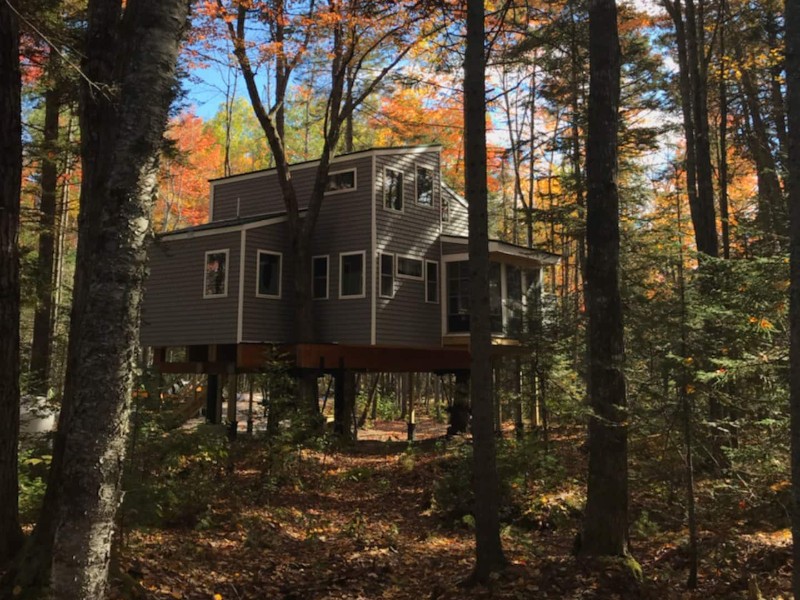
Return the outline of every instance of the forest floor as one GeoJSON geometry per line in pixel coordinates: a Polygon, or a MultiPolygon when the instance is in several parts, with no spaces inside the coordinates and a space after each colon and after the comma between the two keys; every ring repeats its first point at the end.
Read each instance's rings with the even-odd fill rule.
{"type": "MultiPolygon", "coordinates": [[[[443,440],[444,426],[424,419],[417,428],[418,442],[407,444],[403,422],[377,422],[351,447],[295,448],[283,456],[279,472],[261,440],[239,435],[225,469],[216,472],[206,514],[194,524],[125,529],[114,593],[118,598],[249,599],[317,600],[330,599],[395,599],[436,600],[470,598],[526,599],[531,598],[748,599],[790,597],[790,538],[784,522],[768,511],[772,501],[755,516],[740,499],[732,504],[717,484],[699,483],[700,549],[700,587],[690,592],[685,587],[688,560],[680,481],[662,481],[654,475],[654,468],[633,466],[631,472],[631,548],[645,575],[640,583],[617,565],[590,565],[575,559],[572,551],[579,524],[586,459],[580,430],[552,432],[547,454],[551,459],[552,478],[537,472],[511,484],[518,497],[530,498],[527,510],[507,518],[502,536],[509,567],[486,587],[464,587],[473,563],[474,535],[470,517],[453,517],[441,501],[460,492],[453,469],[470,443],[470,439],[443,440]]],[[[189,494],[205,493],[188,480],[184,483],[189,494]]],[[[638,440],[631,445],[651,444],[653,440],[638,440]]]]}

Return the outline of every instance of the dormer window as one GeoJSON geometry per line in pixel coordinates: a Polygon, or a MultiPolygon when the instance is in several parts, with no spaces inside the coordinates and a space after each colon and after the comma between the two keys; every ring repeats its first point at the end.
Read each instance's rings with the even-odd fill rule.
{"type": "Polygon", "coordinates": [[[384,174],[384,207],[390,210],[403,211],[403,175],[402,171],[386,168],[384,174]]]}

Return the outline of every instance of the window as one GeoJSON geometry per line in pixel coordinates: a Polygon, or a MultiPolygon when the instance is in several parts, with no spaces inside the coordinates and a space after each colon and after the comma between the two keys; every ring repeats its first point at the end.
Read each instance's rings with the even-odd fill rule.
{"type": "Polygon", "coordinates": [[[205,254],[204,293],[203,298],[218,297],[223,297],[227,296],[227,271],[228,249],[208,251],[205,254]]]}
{"type": "Polygon", "coordinates": [[[259,250],[257,254],[257,284],[256,297],[280,298],[281,294],[281,282],[282,258],[281,254],[262,250],[259,250]]]}
{"type": "Polygon", "coordinates": [[[394,255],[390,254],[382,253],[379,258],[380,262],[380,286],[379,295],[382,297],[393,298],[395,293],[394,274],[394,255]]]}
{"type": "Polygon", "coordinates": [[[364,268],[365,252],[360,252],[340,254],[340,298],[353,298],[365,296],[365,272],[364,268]]]}
{"type": "Polygon", "coordinates": [[[490,313],[490,325],[492,334],[503,334],[503,312],[502,301],[501,264],[490,261],[489,268],[489,291],[490,313]]]}
{"type": "Polygon", "coordinates": [[[522,276],[521,268],[510,265],[506,265],[506,328],[508,333],[512,335],[517,335],[522,333],[523,301],[522,276]]]}
{"type": "Polygon", "coordinates": [[[426,261],[425,282],[425,301],[431,303],[438,303],[439,299],[439,289],[438,275],[439,263],[432,261],[426,261]]]}
{"type": "Polygon", "coordinates": [[[423,261],[420,259],[397,256],[397,276],[405,278],[423,280],[423,261]]]}
{"type": "Polygon", "coordinates": [[[447,287],[447,332],[454,333],[469,332],[470,324],[469,264],[466,260],[446,263],[447,287]]]}
{"type": "Polygon", "coordinates": [[[326,183],[325,192],[327,194],[341,192],[356,189],[356,170],[353,169],[342,171],[329,173],[326,183]]]}
{"type": "Polygon", "coordinates": [[[394,169],[386,168],[384,176],[384,208],[392,210],[403,211],[403,173],[394,169]]]}
{"type": "Polygon", "coordinates": [[[432,169],[418,165],[416,168],[416,202],[421,205],[433,207],[434,200],[433,191],[434,173],[432,169]]]}
{"type": "Polygon", "coordinates": [[[312,275],[313,299],[328,299],[329,295],[329,255],[317,256],[312,258],[312,275]]]}
{"type": "Polygon", "coordinates": [[[450,222],[450,204],[449,200],[446,195],[442,195],[441,212],[441,222],[450,222]]]}

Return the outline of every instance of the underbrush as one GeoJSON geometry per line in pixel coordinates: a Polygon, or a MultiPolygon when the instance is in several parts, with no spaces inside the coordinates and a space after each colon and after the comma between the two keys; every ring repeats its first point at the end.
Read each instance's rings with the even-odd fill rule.
{"type": "MultiPolygon", "coordinates": [[[[497,448],[497,462],[500,485],[500,516],[503,523],[544,530],[551,530],[571,527],[582,511],[584,498],[580,487],[567,477],[566,470],[557,456],[546,450],[541,440],[528,435],[524,440],[509,439],[499,440],[497,448]]],[[[470,526],[474,523],[474,494],[472,486],[472,445],[461,442],[444,449],[440,465],[442,473],[433,490],[433,510],[452,523],[461,523],[470,526]]]]}
{"type": "Polygon", "coordinates": [[[125,496],[122,510],[123,520],[131,525],[173,527],[195,527],[201,524],[208,513],[211,502],[224,482],[228,461],[228,444],[224,426],[202,425],[192,430],[179,429],[167,431],[152,424],[139,433],[143,440],[133,449],[124,479],[125,496]]]}

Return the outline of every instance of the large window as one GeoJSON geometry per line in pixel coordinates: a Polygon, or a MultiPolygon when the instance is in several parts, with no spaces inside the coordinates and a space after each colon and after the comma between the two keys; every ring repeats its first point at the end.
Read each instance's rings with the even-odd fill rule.
{"type": "Polygon", "coordinates": [[[313,299],[328,299],[329,295],[329,255],[323,255],[321,256],[316,256],[312,258],[312,273],[313,299]]]}
{"type": "Polygon", "coordinates": [[[282,258],[281,254],[262,250],[259,250],[257,254],[257,287],[256,296],[267,298],[280,298],[281,294],[281,282],[282,258]]]}
{"type": "Polygon", "coordinates": [[[499,263],[490,262],[489,269],[489,290],[490,312],[490,324],[492,333],[503,334],[503,317],[501,267],[499,263]]]}
{"type": "Polygon", "coordinates": [[[389,168],[386,168],[384,174],[384,208],[392,210],[403,211],[403,172],[389,168]]]}
{"type": "Polygon", "coordinates": [[[228,265],[227,266],[229,251],[226,249],[222,250],[213,250],[205,253],[204,294],[204,298],[221,297],[227,296],[228,265]]]}
{"type": "Polygon", "coordinates": [[[365,252],[344,253],[340,254],[340,287],[339,298],[356,298],[365,296],[365,272],[364,268],[365,252]]]}
{"type": "Polygon", "coordinates": [[[432,261],[426,261],[425,280],[425,301],[431,303],[438,303],[439,299],[439,280],[438,282],[439,263],[432,261]]]}
{"type": "MultiPolygon", "coordinates": [[[[470,278],[468,261],[446,262],[447,299],[447,333],[454,333],[468,332],[470,327],[470,303],[469,292],[470,278]]],[[[503,269],[516,269],[506,265],[492,262],[489,266],[489,291],[491,332],[496,335],[503,335],[513,323],[513,319],[507,310],[504,316],[503,303],[503,269]]],[[[512,283],[516,288],[515,294],[521,293],[521,279],[518,284],[512,283]]],[[[517,274],[511,274],[512,279],[520,276],[517,268],[517,274]]]]}
{"type": "Polygon", "coordinates": [[[416,170],[416,177],[415,181],[416,187],[416,203],[425,206],[432,207],[434,203],[434,171],[429,168],[417,165],[416,170]]]}
{"type": "Polygon", "coordinates": [[[454,333],[469,332],[470,324],[469,263],[464,261],[446,263],[447,285],[447,332],[454,333]]]}
{"type": "Polygon", "coordinates": [[[379,258],[380,264],[380,288],[379,292],[380,296],[390,298],[394,297],[395,291],[394,272],[394,255],[385,253],[381,253],[379,258]]]}
{"type": "Polygon", "coordinates": [[[423,263],[422,259],[401,256],[397,256],[397,276],[403,278],[421,280],[423,279],[423,263]]]}
{"type": "Polygon", "coordinates": [[[506,264],[506,329],[509,334],[516,335],[522,333],[523,315],[523,303],[522,272],[520,268],[506,264]]]}
{"type": "Polygon", "coordinates": [[[356,189],[356,170],[353,169],[329,173],[326,183],[325,193],[329,194],[356,189]]]}

